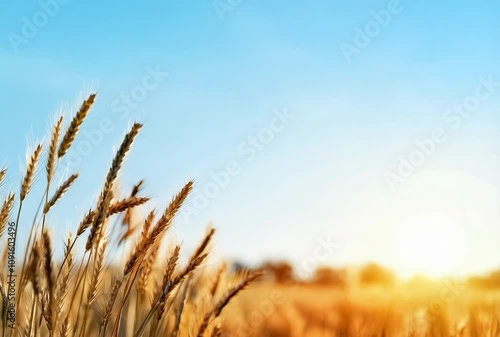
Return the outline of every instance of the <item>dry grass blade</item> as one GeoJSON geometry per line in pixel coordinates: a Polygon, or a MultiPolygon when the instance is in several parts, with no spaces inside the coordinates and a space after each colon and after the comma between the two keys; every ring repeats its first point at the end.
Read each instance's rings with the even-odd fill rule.
{"type": "Polygon", "coordinates": [[[49,211],[69,189],[76,180],[78,178],[78,174],[73,174],[58,188],[52,197],[45,206],[44,211],[45,214],[49,212],[49,211]]]}
{"type": "Polygon", "coordinates": [[[77,134],[84,120],[87,116],[96,98],[96,94],[92,94],[84,101],[79,110],[71,122],[63,138],[59,147],[58,153],[58,157],[61,158],[64,156],[72,145],[77,134]]]}
{"type": "Polygon", "coordinates": [[[63,119],[62,115],[56,123],[53,129],[51,140],[50,140],[48,156],[46,171],[47,171],[47,182],[51,182],[55,172],[56,168],[57,152],[57,148],[61,131],[63,119]]]}
{"type": "Polygon", "coordinates": [[[37,165],[39,161],[42,150],[42,146],[40,143],[36,148],[33,154],[30,158],[27,164],[27,169],[23,181],[21,188],[20,196],[22,202],[29,193],[32,187],[33,182],[36,171],[37,165]]]}

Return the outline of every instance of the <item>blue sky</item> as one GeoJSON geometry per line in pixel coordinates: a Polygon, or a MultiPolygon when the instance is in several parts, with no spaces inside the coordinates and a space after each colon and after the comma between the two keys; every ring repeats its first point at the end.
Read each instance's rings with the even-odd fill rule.
{"type": "MultiPolygon", "coordinates": [[[[0,6],[0,79],[2,122],[0,131],[1,153],[9,169],[11,186],[20,180],[19,163],[24,161],[26,138],[42,140],[62,103],[72,113],[81,91],[99,90],[99,98],[83,130],[97,130],[102,120],[110,120],[114,129],[69,171],[79,170],[82,179],[56,210],[58,216],[51,219],[61,238],[71,229],[97,196],[116,146],[134,119],[146,124],[123,172],[124,190],[139,179],[146,179],[146,193],[154,197],[154,203],[163,206],[187,179],[195,178],[200,192],[212,181],[210,173],[223,171],[229,161],[237,161],[243,169],[208,205],[188,221],[180,218],[175,227],[176,235],[192,248],[210,220],[219,230],[216,254],[253,263],[266,258],[289,258],[299,266],[313,255],[319,237],[333,237],[339,249],[320,264],[362,263],[371,260],[396,267],[400,265],[396,234],[414,211],[432,215],[435,208],[444,209],[453,223],[454,215],[439,201],[428,206],[429,196],[458,196],[467,204],[472,191],[479,194],[476,199],[496,205],[485,212],[487,220],[474,218],[467,252],[459,260],[468,270],[483,271],[500,265],[500,258],[493,255],[498,227],[477,224],[497,220],[498,158],[498,86],[457,129],[442,119],[448,109],[474,94],[475,88],[488,76],[500,82],[499,5],[497,1],[401,1],[388,23],[348,62],[339,46],[344,42],[355,46],[356,28],[363,30],[374,18],[372,12],[388,11],[391,1],[318,1],[314,2],[264,1],[151,1],[139,4],[72,0],[62,3],[32,37],[22,36],[26,20],[36,26],[36,18],[43,20],[44,2],[3,2],[0,6]],[[385,176],[399,166],[401,156],[406,157],[416,149],[415,140],[427,139],[435,128],[443,128],[448,139],[393,192],[385,176]],[[244,141],[268,127],[276,109],[289,111],[296,117],[250,162],[237,150],[244,141]],[[158,69],[169,74],[122,118],[116,108],[124,96],[141,86],[150,69],[158,69]],[[219,14],[213,3],[233,9],[219,14]],[[406,205],[413,205],[408,212],[393,218],[406,205]]],[[[41,173],[37,184],[43,188],[44,177],[41,173]]],[[[32,195],[34,206],[39,197],[32,195]]]]}

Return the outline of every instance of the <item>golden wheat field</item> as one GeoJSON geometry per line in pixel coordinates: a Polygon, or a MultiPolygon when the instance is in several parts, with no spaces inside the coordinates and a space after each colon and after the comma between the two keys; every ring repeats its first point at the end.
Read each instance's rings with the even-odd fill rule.
{"type": "Polygon", "coordinates": [[[92,0],[0,0],[0,337],[500,337],[500,0],[318,0],[314,1],[258,0],[150,0],[146,1],[92,0]]]}
{"type": "MultiPolygon", "coordinates": [[[[116,189],[125,160],[142,128],[141,124],[133,124],[119,146],[111,163],[98,200],[67,235],[62,259],[55,258],[53,234],[58,224],[47,223],[46,219],[56,204],[63,203],[65,194],[71,191],[80,174],[69,171],[62,183],[56,186],[54,179],[61,159],[69,152],[97,97],[91,93],[74,115],[57,117],[47,141],[30,150],[21,186],[8,188],[3,183],[2,191],[16,191],[5,196],[0,213],[0,230],[3,254],[0,276],[2,336],[59,336],[64,337],[105,336],[122,337],[157,336],[235,336],[266,336],[411,337],[493,337],[500,336],[500,292],[493,289],[481,289],[456,279],[398,282],[379,271],[382,281],[377,284],[364,284],[352,281],[339,285],[339,278],[324,278],[331,275],[326,268],[316,273],[323,276],[321,284],[294,280],[286,266],[276,275],[287,273],[286,282],[269,279],[265,266],[255,269],[208,264],[215,229],[209,227],[195,250],[187,252],[189,259],[182,261],[182,244],[164,245],[176,216],[194,188],[193,181],[188,181],[164,208],[143,213],[137,210],[149,203],[149,198],[143,195],[141,180],[123,197],[116,189]],[[17,237],[21,217],[32,223],[26,245],[20,245],[17,237]],[[22,207],[27,198],[39,198],[41,203],[37,212],[29,214],[22,207]],[[32,187],[37,177],[45,182],[44,195],[32,195],[32,187]],[[110,264],[106,262],[125,243],[131,243],[122,257],[110,264]],[[68,127],[63,127],[65,118],[69,118],[68,127]]],[[[0,170],[0,180],[4,183],[9,171],[0,170]]]]}
{"type": "Polygon", "coordinates": [[[468,289],[462,284],[457,285],[443,284],[427,288],[401,286],[394,289],[355,288],[342,290],[332,287],[257,284],[240,295],[228,308],[227,312],[223,315],[224,320],[223,332],[230,336],[404,336],[441,337],[448,336],[498,336],[500,332],[499,312],[500,308],[500,292],[492,292],[468,289]]]}

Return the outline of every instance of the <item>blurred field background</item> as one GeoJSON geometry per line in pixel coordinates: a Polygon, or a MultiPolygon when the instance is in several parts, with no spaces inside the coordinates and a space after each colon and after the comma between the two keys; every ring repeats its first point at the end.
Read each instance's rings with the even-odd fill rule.
{"type": "Polygon", "coordinates": [[[431,279],[422,275],[413,277],[407,280],[400,280],[386,268],[371,264],[356,270],[337,270],[326,267],[319,268],[309,280],[296,280],[293,275],[293,269],[289,264],[282,262],[264,265],[265,276],[262,281],[252,286],[232,303],[225,315],[224,331],[230,336],[346,336],[380,337],[401,336],[443,337],[460,336],[483,336],[494,337],[500,335],[500,272],[483,277],[431,279]]]}

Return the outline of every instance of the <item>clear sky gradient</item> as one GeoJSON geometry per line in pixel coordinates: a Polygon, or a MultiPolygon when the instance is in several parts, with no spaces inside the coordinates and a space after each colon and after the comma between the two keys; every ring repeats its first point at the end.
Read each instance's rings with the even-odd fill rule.
{"type": "MultiPolygon", "coordinates": [[[[82,178],[49,218],[60,240],[76,225],[98,195],[115,149],[133,120],[146,124],[122,172],[124,192],[140,179],[146,179],[145,193],[154,197],[154,204],[164,205],[188,179],[195,179],[197,193],[205,194],[216,174],[237,163],[230,183],[190,218],[179,217],[174,234],[185,242],[186,249],[193,248],[210,220],[219,229],[216,254],[254,264],[265,259],[291,259],[299,267],[314,257],[319,238],[336,242],[335,251],[316,263],[342,265],[376,261],[407,273],[441,266],[421,266],[420,250],[439,255],[432,240],[452,245],[447,273],[481,272],[500,267],[498,241],[500,237],[498,139],[500,85],[484,85],[485,81],[500,83],[500,2],[492,1],[365,1],[150,1],[138,3],[118,1],[66,1],[40,1],[5,1],[0,4],[0,110],[2,115],[0,133],[1,155],[10,171],[9,184],[4,185],[2,195],[20,181],[26,144],[43,140],[61,106],[71,115],[83,92],[100,91],[94,108],[83,129],[88,135],[102,132],[102,140],[92,144],[89,155],[73,154],[73,163],[63,162],[61,173],[79,171],[82,178]],[[419,148],[415,141],[432,140],[434,132],[441,132],[440,141],[393,189],[388,179],[419,148]],[[461,116],[453,105],[475,103],[479,103],[461,116]],[[285,124],[273,117],[277,111],[295,116],[285,124]],[[156,82],[148,76],[153,69],[169,73],[156,82]],[[252,136],[273,138],[255,145],[252,136]],[[446,234],[433,238],[435,225],[446,234]],[[346,58],[345,45],[357,51],[346,58]],[[407,246],[418,242],[412,252],[407,246]]],[[[40,173],[30,204],[36,207],[45,176],[40,173]]],[[[86,136],[80,135],[75,145],[85,149],[86,136]]],[[[32,219],[25,218],[20,226],[26,228],[32,219]]]]}

